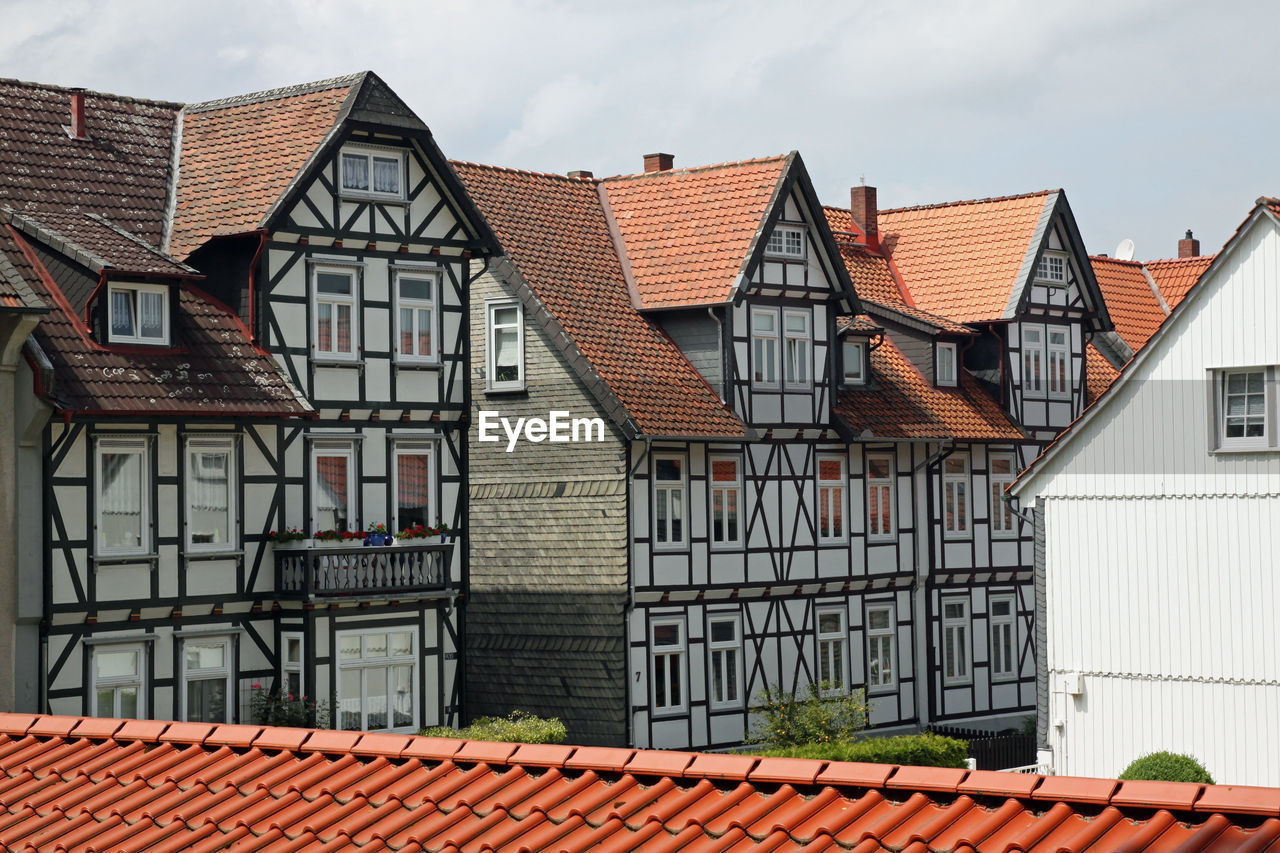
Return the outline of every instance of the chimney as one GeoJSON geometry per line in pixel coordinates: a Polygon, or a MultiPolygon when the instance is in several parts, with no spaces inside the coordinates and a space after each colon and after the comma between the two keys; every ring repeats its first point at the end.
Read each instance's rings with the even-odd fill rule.
{"type": "Polygon", "coordinates": [[[867,245],[874,248],[879,247],[877,195],[875,187],[860,184],[851,188],[851,199],[850,210],[853,220],[865,232],[867,245]]]}
{"type": "Polygon", "coordinates": [[[1193,238],[1192,231],[1188,228],[1184,239],[1178,241],[1178,258],[1198,257],[1200,254],[1200,243],[1198,239],[1193,238]]]}
{"type": "Polygon", "coordinates": [[[674,156],[667,153],[654,153],[644,155],[644,169],[645,173],[669,171],[673,168],[674,156]]]}
{"type": "Polygon", "coordinates": [[[586,170],[575,170],[567,173],[567,177],[586,180],[592,179],[593,175],[592,171],[586,170]]]}
{"type": "Polygon", "coordinates": [[[84,89],[70,89],[71,124],[68,132],[72,138],[80,140],[87,140],[84,94],[84,89]]]}

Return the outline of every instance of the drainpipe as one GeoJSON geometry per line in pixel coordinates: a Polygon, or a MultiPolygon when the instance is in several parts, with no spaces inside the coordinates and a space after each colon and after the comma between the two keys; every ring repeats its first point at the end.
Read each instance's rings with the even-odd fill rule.
{"type": "Polygon", "coordinates": [[[725,379],[727,375],[727,370],[724,361],[723,336],[723,323],[716,314],[714,307],[707,307],[707,314],[715,323],[717,327],[717,351],[720,380],[716,384],[717,395],[722,406],[727,403],[724,393],[725,379]]]}
{"type": "Polygon", "coordinates": [[[931,626],[927,618],[928,608],[928,591],[927,584],[933,544],[932,487],[932,468],[955,451],[954,439],[948,438],[939,444],[938,450],[912,469],[912,479],[914,483],[916,473],[923,469],[925,481],[924,497],[925,503],[924,512],[920,515],[925,521],[925,536],[921,535],[918,524],[914,542],[916,576],[913,582],[914,613],[913,617],[915,669],[915,700],[918,724],[921,730],[925,729],[930,723],[929,699],[933,686],[928,668],[928,651],[931,626]]]}

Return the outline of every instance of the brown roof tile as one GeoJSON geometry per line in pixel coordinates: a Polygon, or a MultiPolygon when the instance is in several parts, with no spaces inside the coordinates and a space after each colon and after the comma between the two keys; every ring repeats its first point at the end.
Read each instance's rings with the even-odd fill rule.
{"type": "Polygon", "coordinates": [[[22,213],[15,217],[14,225],[41,240],[55,245],[66,253],[75,253],[93,271],[113,270],[142,275],[172,277],[200,277],[196,270],[176,262],[156,248],[140,240],[97,214],[82,212],[59,212],[47,211],[22,213]]]}

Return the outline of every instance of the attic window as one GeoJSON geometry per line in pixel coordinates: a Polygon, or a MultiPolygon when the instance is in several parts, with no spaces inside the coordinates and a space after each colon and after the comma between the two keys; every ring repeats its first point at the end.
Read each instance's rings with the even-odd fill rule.
{"type": "Polygon", "coordinates": [[[385,149],[348,146],[341,153],[341,180],[342,194],[348,196],[354,195],[386,199],[402,200],[405,196],[404,185],[405,158],[403,153],[392,149],[385,149]]]}
{"type": "Polygon", "coordinates": [[[115,344],[134,344],[168,346],[169,340],[168,289],[162,285],[144,284],[110,284],[108,288],[108,342],[115,344]]]}
{"type": "Polygon", "coordinates": [[[766,254],[774,256],[789,258],[805,258],[804,232],[800,228],[787,226],[777,226],[771,233],[766,245],[766,254]]]}
{"type": "Polygon", "coordinates": [[[940,386],[948,386],[952,387],[957,385],[957,347],[955,343],[947,343],[939,342],[936,346],[936,384],[940,386]]]}
{"type": "Polygon", "coordinates": [[[845,384],[857,385],[866,384],[866,342],[845,339],[842,346],[843,378],[845,384]]]}
{"type": "Polygon", "coordinates": [[[1066,272],[1067,266],[1066,256],[1061,253],[1047,251],[1041,256],[1036,273],[1036,281],[1044,284],[1055,285],[1065,285],[1067,280],[1066,272]]]}

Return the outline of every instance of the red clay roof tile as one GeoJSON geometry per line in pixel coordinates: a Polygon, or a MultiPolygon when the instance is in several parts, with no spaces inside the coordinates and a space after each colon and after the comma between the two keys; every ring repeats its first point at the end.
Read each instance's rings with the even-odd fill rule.
{"type": "Polygon", "coordinates": [[[1135,352],[1143,346],[1167,316],[1156,295],[1141,263],[1102,257],[1091,257],[1094,274],[1117,332],[1135,352]]]}
{"type": "Polygon", "coordinates": [[[1226,811],[1234,813],[1264,815],[1270,817],[1280,816],[1280,789],[1249,786],[1207,785],[1195,803],[1193,809],[1200,812],[1219,812],[1226,811]]]}
{"type": "Polygon", "coordinates": [[[1155,281],[1161,293],[1171,310],[1179,304],[1208,268],[1216,257],[1215,255],[1186,258],[1147,261],[1145,266],[1155,281]]]}

